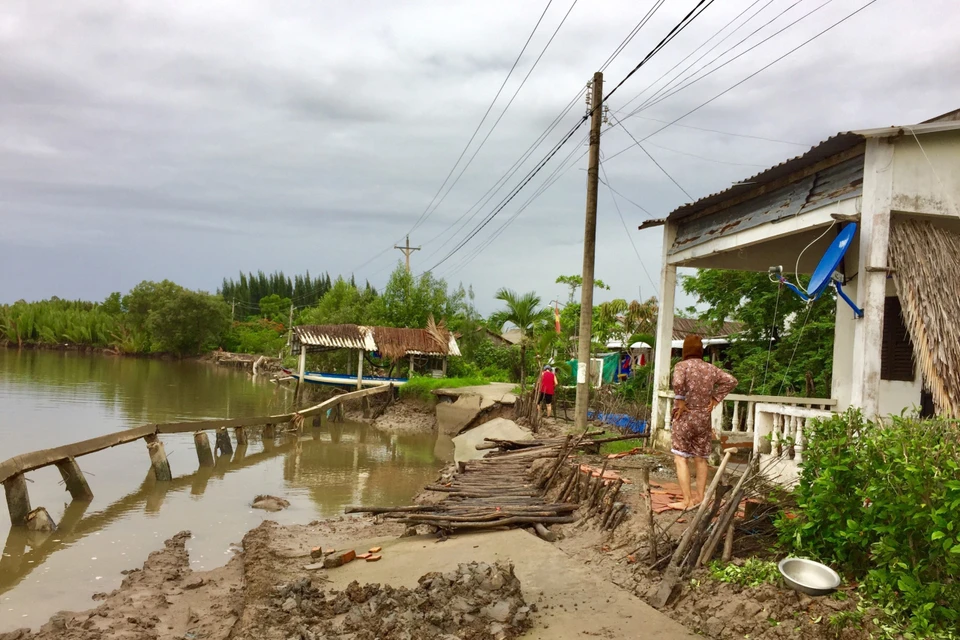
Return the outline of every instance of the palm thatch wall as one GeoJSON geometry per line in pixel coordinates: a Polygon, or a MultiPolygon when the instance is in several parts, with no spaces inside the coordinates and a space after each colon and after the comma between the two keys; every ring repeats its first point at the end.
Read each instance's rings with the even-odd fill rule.
{"type": "Polygon", "coordinates": [[[892,224],[889,248],[890,264],[895,270],[895,279],[900,300],[904,322],[912,338],[915,361],[919,366],[939,414],[953,418],[960,417],[960,294],[955,281],[960,271],[960,234],[936,226],[930,222],[895,218],[892,224]]]}

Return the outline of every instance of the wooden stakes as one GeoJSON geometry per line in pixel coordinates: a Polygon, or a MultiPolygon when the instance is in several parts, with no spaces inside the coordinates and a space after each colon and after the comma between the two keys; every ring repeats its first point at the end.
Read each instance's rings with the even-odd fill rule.
{"type": "Polygon", "coordinates": [[[248,441],[247,436],[245,432],[244,427],[235,427],[235,435],[237,442],[238,447],[242,446],[247,445],[248,441]]]}
{"type": "Polygon", "coordinates": [[[203,431],[197,431],[194,435],[194,439],[200,467],[214,467],[214,457],[212,452],[208,435],[203,431]]]}
{"type": "Polygon", "coordinates": [[[172,481],[172,475],[170,467],[163,444],[156,435],[146,436],[145,440],[152,467],[156,481],[161,482],[172,481]]]}
{"type": "Polygon", "coordinates": [[[65,484],[67,490],[71,495],[74,500],[92,500],[93,493],[86,480],[75,459],[71,457],[57,463],[55,463],[65,484]]]}
{"type": "Polygon", "coordinates": [[[276,436],[275,424],[271,423],[267,423],[263,428],[262,437],[272,439],[276,436]]]}
{"type": "Polygon", "coordinates": [[[639,492],[641,500],[644,504],[641,507],[641,517],[648,536],[649,562],[652,564],[656,562],[658,558],[657,547],[657,537],[654,524],[653,511],[653,506],[650,481],[650,468],[645,466],[640,469],[640,481],[639,492]]]}
{"type": "Polygon", "coordinates": [[[11,524],[15,526],[24,526],[27,521],[27,517],[31,511],[30,501],[25,476],[22,474],[17,474],[4,481],[4,487],[11,524]]]}
{"type": "Polygon", "coordinates": [[[687,554],[699,529],[708,509],[707,505],[712,501],[725,469],[731,457],[737,450],[733,448],[727,450],[712,481],[705,492],[704,497],[693,520],[681,539],[680,543],[673,555],[661,582],[658,592],[652,603],[655,608],[661,608],[666,605],[673,594],[680,579],[687,558],[687,554]]]}
{"type": "Polygon", "coordinates": [[[216,450],[220,456],[231,456],[233,452],[233,448],[229,433],[225,427],[220,427],[216,433],[216,450]]]}

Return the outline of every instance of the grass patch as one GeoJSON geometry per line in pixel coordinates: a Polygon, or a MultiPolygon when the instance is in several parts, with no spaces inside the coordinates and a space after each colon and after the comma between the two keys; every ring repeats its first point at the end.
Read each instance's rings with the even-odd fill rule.
{"type": "Polygon", "coordinates": [[[415,399],[425,402],[435,402],[436,398],[432,392],[437,389],[485,385],[490,384],[488,380],[479,377],[449,378],[415,377],[410,379],[400,387],[399,391],[401,398],[415,399]]]}
{"type": "Polygon", "coordinates": [[[779,584],[781,577],[776,563],[750,558],[741,566],[730,564],[725,564],[715,561],[709,564],[710,575],[714,579],[721,582],[736,584],[747,587],[755,587],[766,583],[779,584]]]}
{"type": "MultiPolygon", "coordinates": [[[[623,440],[602,444],[599,451],[603,455],[615,454],[631,450],[635,448],[645,446],[646,438],[636,438],[638,439],[623,440]]],[[[607,437],[611,437],[627,435],[618,431],[606,430],[603,435],[594,437],[600,439],[607,437]]]]}

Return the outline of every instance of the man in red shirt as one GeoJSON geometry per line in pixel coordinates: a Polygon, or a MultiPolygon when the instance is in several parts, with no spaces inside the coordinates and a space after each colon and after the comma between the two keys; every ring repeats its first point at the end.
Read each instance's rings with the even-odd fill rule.
{"type": "Polygon", "coordinates": [[[552,411],[553,397],[556,385],[556,377],[549,365],[544,367],[540,381],[540,387],[539,404],[545,404],[548,418],[552,417],[552,411]]]}

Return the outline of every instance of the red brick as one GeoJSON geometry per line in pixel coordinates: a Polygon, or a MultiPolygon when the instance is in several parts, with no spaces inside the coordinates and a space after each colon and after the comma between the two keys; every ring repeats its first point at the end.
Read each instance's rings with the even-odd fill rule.
{"type": "Polygon", "coordinates": [[[375,554],[376,555],[371,555],[367,558],[366,559],[367,562],[374,562],[379,561],[382,557],[381,555],[375,554]]]}
{"type": "Polygon", "coordinates": [[[356,558],[356,554],[354,550],[345,550],[343,551],[335,552],[325,557],[323,563],[325,568],[335,568],[351,562],[356,558]]]}

